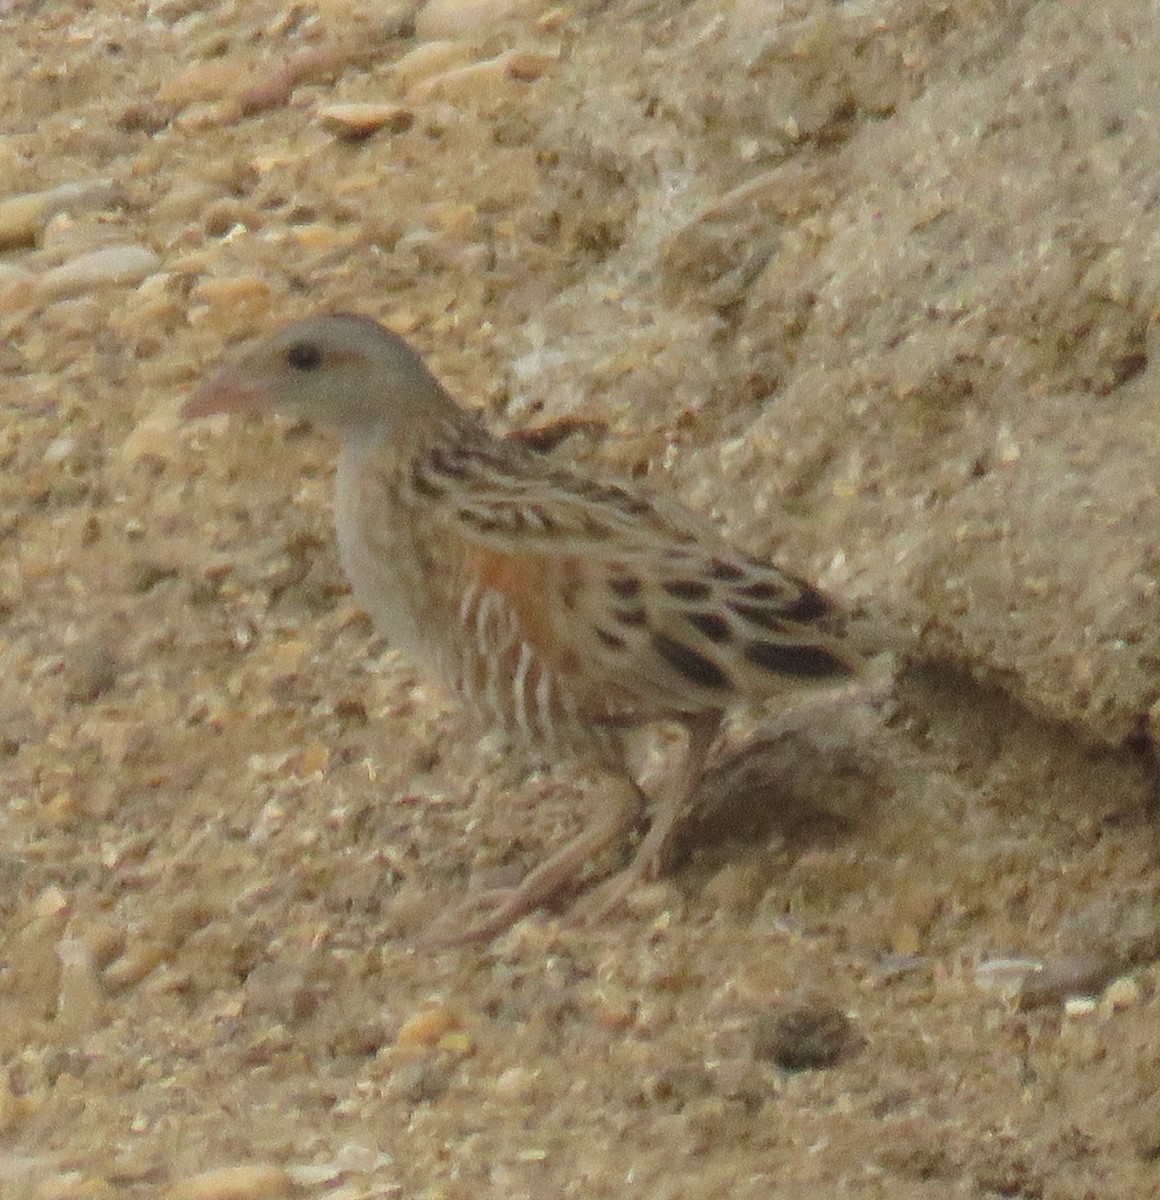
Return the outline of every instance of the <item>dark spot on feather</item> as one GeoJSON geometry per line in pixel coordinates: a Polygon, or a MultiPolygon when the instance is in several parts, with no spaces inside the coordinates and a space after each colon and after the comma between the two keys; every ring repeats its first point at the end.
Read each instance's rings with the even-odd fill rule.
{"type": "Polygon", "coordinates": [[[446,494],[445,490],[433,482],[424,474],[417,469],[412,472],[411,481],[413,489],[417,494],[429,499],[438,499],[446,494]]]}
{"type": "Polygon", "coordinates": [[[639,627],[647,623],[647,614],[642,608],[632,608],[630,609],[612,609],[612,616],[618,622],[626,626],[639,627]]]}
{"type": "Polygon", "coordinates": [[[731,628],[728,621],[717,613],[686,613],[686,620],[710,640],[716,643],[725,643],[731,638],[731,628]]]}
{"type": "Polygon", "coordinates": [[[515,510],[518,515],[522,515],[523,522],[533,528],[547,532],[558,532],[558,524],[544,507],[537,505],[532,505],[523,510],[515,510]]]}
{"type": "Polygon", "coordinates": [[[767,581],[751,584],[735,589],[735,594],[757,600],[773,600],[778,599],[784,595],[786,589],[782,586],[767,581]]]}
{"type": "Polygon", "coordinates": [[[505,523],[499,515],[483,516],[475,510],[461,507],[456,514],[459,520],[484,532],[493,532],[505,528],[505,523]]]}
{"type": "Polygon", "coordinates": [[[808,677],[820,677],[850,674],[850,667],[846,662],[824,647],[809,644],[774,642],[752,642],[744,649],[744,657],[753,665],[771,672],[808,677]]]}
{"type": "Polygon", "coordinates": [[[665,591],[677,598],[687,600],[704,600],[711,594],[711,586],[703,581],[695,580],[667,580],[662,585],[665,591]]]}
{"type": "Polygon", "coordinates": [[[578,432],[586,433],[595,437],[603,436],[607,431],[607,423],[594,420],[588,420],[577,418],[562,418],[539,427],[514,431],[508,434],[505,440],[527,448],[538,453],[547,453],[553,450],[567,438],[578,432]]]}
{"type": "Polygon", "coordinates": [[[714,559],[708,572],[711,578],[732,582],[741,580],[746,576],[743,569],[726,561],[719,559],[714,559]]]}
{"type": "Polygon", "coordinates": [[[653,633],[651,640],[653,649],[667,664],[689,681],[701,687],[718,690],[728,688],[730,680],[727,674],[707,657],[679,641],[660,633],[653,633]]]}
{"type": "Polygon", "coordinates": [[[730,602],[728,606],[734,613],[755,625],[772,632],[784,632],[786,628],[785,613],[781,607],[772,608],[764,605],[750,604],[742,604],[730,602]]]}
{"type": "Polygon", "coordinates": [[[438,473],[448,478],[459,480],[465,480],[468,475],[468,470],[461,456],[451,454],[441,451],[437,451],[430,456],[431,467],[438,473]]]}
{"type": "Polygon", "coordinates": [[[622,599],[630,599],[636,597],[641,590],[642,585],[640,580],[630,576],[615,576],[609,579],[609,588],[616,596],[622,599]]]}
{"type": "Polygon", "coordinates": [[[652,504],[646,499],[617,486],[569,475],[560,475],[561,480],[569,491],[579,497],[596,503],[609,505],[630,516],[642,516],[652,511],[652,504]]]}
{"type": "Polygon", "coordinates": [[[618,650],[624,649],[625,643],[622,638],[599,627],[594,627],[595,633],[605,646],[611,649],[618,650]]]}
{"type": "Polygon", "coordinates": [[[821,617],[831,610],[831,606],[826,597],[812,588],[805,587],[799,597],[783,609],[786,616],[792,619],[800,621],[808,621],[821,617]]]}
{"type": "Polygon", "coordinates": [[[596,541],[608,540],[609,530],[606,524],[596,516],[590,513],[583,513],[580,522],[585,534],[596,541]]]}

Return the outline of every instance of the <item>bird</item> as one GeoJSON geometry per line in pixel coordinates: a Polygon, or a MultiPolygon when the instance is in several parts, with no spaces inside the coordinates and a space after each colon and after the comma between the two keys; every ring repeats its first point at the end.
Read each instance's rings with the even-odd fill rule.
{"type": "Polygon", "coordinates": [[[593,865],[642,827],[650,803],[629,765],[625,742],[631,731],[665,722],[684,728],[684,750],[631,861],[589,897],[588,920],[604,917],[657,871],[730,711],[859,674],[864,659],[848,644],[839,607],[817,587],[778,565],[735,548],[708,518],[634,483],[593,477],[515,439],[496,436],[478,414],[456,402],[409,344],[374,318],[350,313],[325,313],[300,319],[234,353],[182,406],[186,419],[226,412],[281,412],[331,431],[341,442],[333,496],[339,557],[355,598],[380,632],[417,670],[454,693],[481,728],[500,731],[533,760],[577,766],[591,775],[602,800],[591,824],[512,887],[490,889],[468,899],[446,924],[445,944],[488,941],[526,915],[580,888],[593,865]]]}

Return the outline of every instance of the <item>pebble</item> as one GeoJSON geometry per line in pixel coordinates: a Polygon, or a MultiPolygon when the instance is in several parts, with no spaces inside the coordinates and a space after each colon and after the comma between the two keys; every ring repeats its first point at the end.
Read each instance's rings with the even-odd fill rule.
{"type": "Polygon", "coordinates": [[[319,107],[316,114],[323,127],[345,140],[361,140],[382,129],[392,133],[405,132],[414,123],[414,115],[411,109],[404,105],[389,103],[349,103],[324,105],[319,107]]]}
{"type": "Polygon", "coordinates": [[[760,1015],[753,1028],[753,1057],[760,1060],[768,1060],[787,1070],[821,1069],[833,1066],[858,1044],[852,1024],[845,1014],[832,1006],[822,1005],[799,1005],[760,1015]]]}
{"type": "Polygon", "coordinates": [[[43,1179],[32,1194],[33,1200],[112,1200],[124,1194],[107,1181],[98,1177],[86,1177],[74,1171],[55,1178],[43,1179]]]}
{"type": "Polygon", "coordinates": [[[103,985],[108,993],[115,994],[123,991],[139,983],[167,958],[166,948],[155,941],[144,939],[135,943],[105,969],[102,976],[103,985]]]}
{"type": "Polygon", "coordinates": [[[1100,953],[1080,953],[1057,956],[1044,961],[1041,970],[1027,976],[1023,981],[1017,996],[1018,1007],[1024,1011],[1043,1006],[1062,1005],[1072,998],[1098,996],[1109,981],[1116,977],[1120,964],[1110,956],[1100,953]]]}
{"type": "Polygon", "coordinates": [[[506,65],[509,75],[515,80],[521,82],[534,82],[541,78],[558,60],[558,55],[549,53],[513,50],[506,54],[506,65]]]}
{"type": "Polygon", "coordinates": [[[410,87],[405,94],[408,102],[418,104],[438,99],[473,107],[499,103],[517,82],[508,71],[507,54],[483,61],[453,68],[421,79],[410,87]]]}
{"type": "Polygon", "coordinates": [[[416,35],[423,40],[438,38],[464,38],[492,32],[496,27],[510,21],[537,17],[549,7],[547,0],[429,0],[416,17],[415,26],[416,35]]]}
{"type": "Polygon", "coordinates": [[[169,103],[183,104],[216,100],[239,90],[249,81],[252,65],[237,58],[217,58],[192,63],[161,85],[157,95],[158,100],[169,103]]]}
{"type": "Polygon", "coordinates": [[[425,1047],[437,1045],[444,1037],[461,1028],[461,1022],[457,1014],[445,1006],[436,1006],[428,1009],[414,1015],[406,1020],[400,1029],[396,1039],[396,1045],[403,1047],[425,1047]]]}
{"type": "Polygon", "coordinates": [[[257,328],[268,314],[271,303],[271,289],[266,280],[255,274],[225,278],[208,278],[199,283],[190,294],[191,307],[189,317],[191,323],[208,323],[211,327],[227,332],[244,332],[257,328]]]}
{"type": "Polygon", "coordinates": [[[42,299],[57,299],[77,295],[97,287],[119,285],[131,285],[139,283],[159,267],[161,259],[155,252],[144,246],[132,243],[109,246],[81,255],[46,272],[39,279],[37,290],[42,299]]]}
{"type": "Polygon", "coordinates": [[[1135,978],[1128,976],[1121,976],[1110,983],[1106,989],[1102,998],[1104,1005],[1114,1012],[1123,1011],[1136,1005],[1143,999],[1143,990],[1139,982],[1135,978]]]}
{"type": "Polygon", "coordinates": [[[47,221],[60,212],[104,207],[110,204],[116,193],[113,183],[107,180],[94,180],[85,182],[66,183],[45,191],[16,195],[0,200],[0,250],[33,245],[47,221]]]}
{"type": "Polygon", "coordinates": [[[247,115],[284,105],[289,101],[295,88],[301,83],[322,77],[340,67],[344,56],[341,48],[329,46],[307,48],[291,56],[287,62],[276,70],[247,84],[236,97],[240,111],[247,115]]]}
{"type": "Polygon", "coordinates": [[[61,966],[56,1014],[56,1029],[62,1035],[74,1040],[82,1037],[97,1027],[100,1021],[104,998],[101,984],[92,955],[83,941],[75,937],[65,937],[57,943],[56,950],[61,966]]]}
{"type": "Polygon", "coordinates": [[[280,1167],[270,1164],[254,1164],[212,1169],[171,1185],[162,1194],[166,1200],[277,1200],[297,1194],[297,1189],[291,1176],[280,1167]]]}
{"type": "Polygon", "coordinates": [[[33,278],[33,274],[26,269],[13,263],[0,262],[0,289],[4,289],[11,285],[23,283],[33,278]]]}
{"type": "Polygon", "coordinates": [[[419,45],[397,60],[392,71],[392,77],[397,87],[405,91],[423,78],[443,72],[450,68],[470,62],[473,57],[472,48],[461,43],[449,41],[434,41],[419,45]]]}

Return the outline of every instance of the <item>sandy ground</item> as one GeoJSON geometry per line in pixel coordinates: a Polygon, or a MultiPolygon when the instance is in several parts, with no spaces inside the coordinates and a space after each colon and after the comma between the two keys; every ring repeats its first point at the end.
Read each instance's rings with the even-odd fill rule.
{"type": "Polygon", "coordinates": [[[21,1200],[544,1197],[995,1196],[1048,1200],[1160,1195],[1160,909],[1147,754],[1160,690],[1160,443],[1153,350],[1160,288],[1160,47],[1154,6],[1142,2],[616,3],[548,9],[541,0],[432,0],[419,10],[355,0],[45,4],[0,2],[0,654],[0,1195],[21,1200]],[[461,727],[453,707],[384,643],[350,599],[331,547],[331,443],[304,426],[178,423],[175,409],[227,343],[298,314],[338,307],[380,316],[416,343],[451,389],[504,430],[576,428],[549,453],[638,478],[717,515],[736,541],[821,580],[894,655],[895,682],[795,711],[743,715],[717,758],[669,874],[595,929],[541,912],[485,948],[417,950],[416,934],[470,889],[516,878],[579,827],[598,800],[554,764],[523,764],[461,727]]]}

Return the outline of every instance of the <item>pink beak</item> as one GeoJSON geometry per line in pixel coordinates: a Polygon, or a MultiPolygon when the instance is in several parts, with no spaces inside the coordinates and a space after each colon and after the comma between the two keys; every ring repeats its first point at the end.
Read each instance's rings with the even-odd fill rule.
{"type": "Polygon", "coordinates": [[[272,407],[269,389],[240,380],[227,368],[202,384],[180,410],[182,418],[196,418],[219,413],[248,412],[262,412],[272,407]]]}

